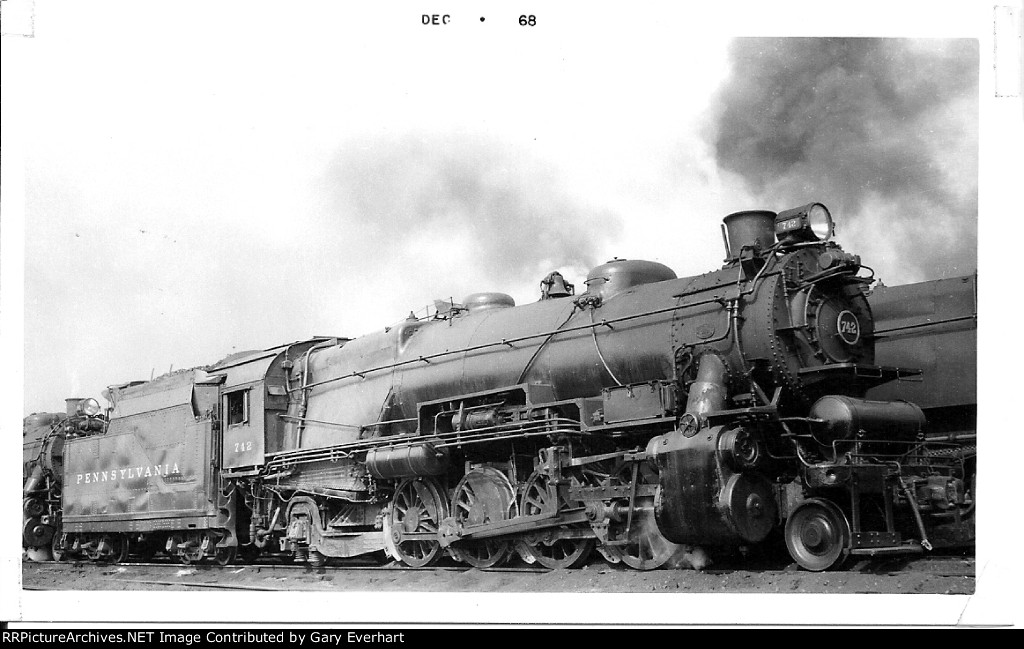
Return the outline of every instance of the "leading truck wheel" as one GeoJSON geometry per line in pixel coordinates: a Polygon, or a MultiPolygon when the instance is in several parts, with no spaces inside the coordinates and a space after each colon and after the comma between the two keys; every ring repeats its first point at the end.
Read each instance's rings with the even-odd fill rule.
{"type": "Polygon", "coordinates": [[[838,567],[850,553],[851,534],[847,518],[838,507],[829,501],[821,499],[810,499],[800,504],[789,516],[785,529],[785,539],[790,555],[803,568],[812,571],[821,571],[838,567]]]}

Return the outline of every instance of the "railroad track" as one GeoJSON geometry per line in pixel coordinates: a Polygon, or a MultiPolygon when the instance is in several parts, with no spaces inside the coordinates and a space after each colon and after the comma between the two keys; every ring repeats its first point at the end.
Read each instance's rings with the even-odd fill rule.
{"type": "MultiPolygon", "coordinates": [[[[408,567],[395,563],[380,565],[351,565],[312,567],[308,565],[271,564],[227,565],[207,564],[191,565],[169,562],[123,562],[119,563],[65,562],[23,562],[23,571],[27,573],[46,571],[56,574],[72,571],[96,581],[124,584],[136,584],[151,587],[222,590],[265,591],[276,592],[296,590],[293,588],[266,586],[249,583],[230,583],[230,579],[246,572],[245,576],[271,579],[285,577],[327,577],[337,574],[364,573],[411,573],[446,574],[473,573],[544,574],[552,571],[541,567],[513,566],[482,568],[459,566],[408,567]],[[139,579],[128,577],[132,574],[155,574],[165,577],[139,579]],[[212,577],[217,581],[200,581],[212,577]]],[[[31,584],[22,588],[31,591],[68,590],[67,583],[51,586],[31,584]]]]}
{"type": "Polygon", "coordinates": [[[904,560],[860,559],[848,562],[843,570],[815,573],[800,570],[783,560],[721,563],[702,571],[665,569],[642,572],[596,560],[581,569],[555,570],[520,564],[482,569],[450,564],[426,568],[410,568],[397,565],[351,565],[318,567],[265,563],[246,565],[188,565],[166,562],[109,564],[40,562],[23,564],[22,581],[25,591],[66,590],[164,591],[168,590],[221,592],[252,591],[281,592],[537,592],[560,593],[603,592],[638,592],[873,593],[973,594],[976,585],[974,558],[946,556],[904,560]]]}
{"type": "Polygon", "coordinates": [[[84,561],[38,561],[22,563],[25,569],[35,566],[57,568],[64,567],[81,569],[98,568],[96,569],[137,568],[172,569],[199,572],[234,572],[244,570],[251,570],[257,572],[291,572],[321,574],[332,572],[359,571],[439,572],[473,572],[548,573],[552,570],[542,567],[518,566],[499,566],[487,568],[475,568],[467,566],[450,566],[410,567],[392,562],[384,565],[331,565],[319,567],[312,567],[308,565],[262,563],[256,564],[221,565],[205,563],[201,564],[185,564],[170,562],[136,562],[96,563],[84,561]]]}
{"type": "MultiPolygon", "coordinates": [[[[251,572],[257,574],[328,574],[358,571],[375,572],[428,573],[511,573],[544,574],[554,572],[541,566],[511,565],[484,568],[475,568],[463,565],[441,565],[426,567],[410,567],[393,562],[381,565],[348,564],[313,567],[306,564],[260,563],[240,565],[184,564],[169,561],[161,562],[141,562],[97,563],[78,561],[65,562],[43,561],[23,563],[23,568],[30,570],[36,567],[114,570],[119,568],[162,569],[173,570],[186,574],[205,574],[251,572]]],[[[837,574],[852,572],[895,575],[899,574],[922,573],[939,576],[975,576],[974,557],[946,556],[927,556],[901,559],[885,558],[850,560],[837,574]]],[[[706,574],[723,575],[739,572],[780,573],[791,572],[794,566],[776,563],[771,565],[738,562],[710,567],[702,571],[706,574]]],[[[629,571],[626,567],[603,564],[591,564],[608,570],[629,571]]]]}

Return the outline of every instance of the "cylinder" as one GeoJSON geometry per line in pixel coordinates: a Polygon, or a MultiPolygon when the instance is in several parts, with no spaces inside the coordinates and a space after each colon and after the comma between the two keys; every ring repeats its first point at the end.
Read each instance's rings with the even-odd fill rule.
{"type": "Polygon", "coordinates": [[[366,468],[371,475],[379,479],[388,479],[419,476],[442,475],[448,470],[449,458],[446,452],[435,448],[430,443],[423,443],[399,448],[375,448],[367,452],[366,461],[366,468]]]}
{"type": "Polygon", "coordinates": [[[770,211],[756,210],[754,211],[743,211],[732,213],[723,219],[727,229],[731,258],[738,258],[743,247],[748,246],[764,250],[775,244],[775,213],[770,211]]]}
{"type": "Polygon", "coordinates": [[[659,531],[669,540],[676,543],[732,547],[763,541],[777,522],[777,506],[772,484],[758,472],[734,473],[718,459],[718,450],[723,444],[719,437],[726,431],[723,426],[704,429],[700,435],[686,437],[678,430],[652,439],[646,448],[659,468],[659,480],[655,506],[655,516],[659,531]]]}
{"type": "Polygon", "coordinates": [[[862,431],[867,438],[883,440],[911,440],[922,431],[926,420],[922,410],[914,404],[903,401],[876,401],[837,395],[828,395],[818,399],[811,408],[809,416],[814,419],[821,419],[823,423],[815,427],[815,437],[822,443],[829,444],[837,440],[852,440],[862,431]]]}

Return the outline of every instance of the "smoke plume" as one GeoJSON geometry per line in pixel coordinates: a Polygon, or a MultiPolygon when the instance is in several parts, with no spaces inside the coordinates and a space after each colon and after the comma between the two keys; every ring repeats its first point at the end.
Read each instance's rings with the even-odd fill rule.
{"type": "Polygon", "coordinates": [[[868,264],[880,254],[891,256],[879,263],[889,284],[972,272],[977,268],[977,196],[978,48],[975,40],[921,40],[845,38],[746,38],[735,40],[731,50],[732,74],[717,98],[717,117],[713,143],[719,167],[738,175],[764,207],[780,210],[818,199],[828,205],[837,221],[837,238],[850,248],[851,237],[868,264]]]}
{"type": "Polygon", "coordinates": [[[588,206],[565,190],[556,172],[544,166],[522,146],[453,134],[445,136],[411,136],[384,138],[350,143],[336,155],[328,174],[336,210],[350,223],[356,223],[367,240],[385,243],[396,250],[428,242],[435,257],[457,258],[461,268],[480,274],[502,286],[527,282],[534,284],[548,271],[561,268],[584,271],[600,262],[594,256],[603,242],[615,236],[620,226],[612,214],[588,206]]]}

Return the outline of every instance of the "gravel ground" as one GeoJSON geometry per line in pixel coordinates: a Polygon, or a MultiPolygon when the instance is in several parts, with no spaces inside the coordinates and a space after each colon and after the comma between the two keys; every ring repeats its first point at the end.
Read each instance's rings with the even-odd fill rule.
{"type": "Polygon", "coordinates": [[[94,565],[78,563],[23,563],[23,588],[27,590],[105,590],[109,591],[210,590],[472,592],[603,593],[677,592],[710,593],[974,594],[975,584],[974,558],[950,556],[925,558],[851,561],[840,572],[812,573],[800,570],[794,565],[761,566],[756,569],[718,565],[702,572],[684,569],[640,572],[596,560],[578,570],[534,571],[524,566],[502,569],[479,570],[453,566],[439,569],[335,568],[312,569],[295,566],[261,565],[225,567],[167,565],[94,565]]]}

